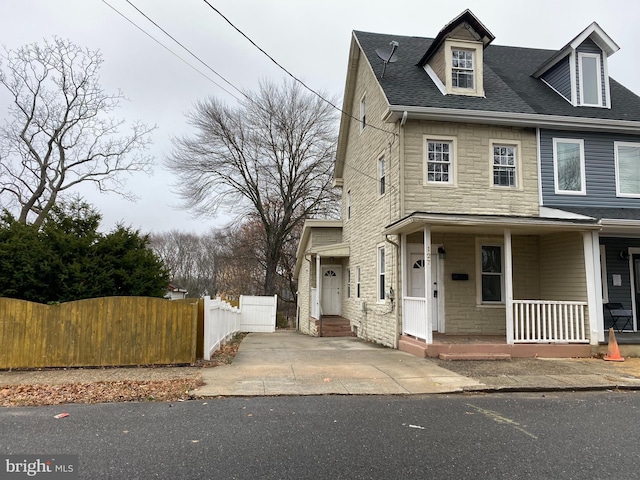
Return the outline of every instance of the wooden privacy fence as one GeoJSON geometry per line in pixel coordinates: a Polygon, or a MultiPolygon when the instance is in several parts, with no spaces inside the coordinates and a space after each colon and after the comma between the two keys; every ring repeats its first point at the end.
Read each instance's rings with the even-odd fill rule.
{"type": "Polygon", "coordinates": [[[77,366],[102,366],[193,363],[196,359],[198,309],[197,300],[187,301],[176,301],[147,297],[106,297],[65,303],[58,305],[46,305],[13,299],[0,298],[0,369],[77,366]]]}

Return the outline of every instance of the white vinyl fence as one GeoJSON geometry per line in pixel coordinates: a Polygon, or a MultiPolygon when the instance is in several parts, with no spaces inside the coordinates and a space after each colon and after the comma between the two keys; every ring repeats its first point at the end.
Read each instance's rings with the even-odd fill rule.
{"type": "Polygon", "coordinates": [[[204,360],[210,360],[211,354],[217,350],[237,332],[275,332],[276,323],[277,295],[270,297],[248,296],[240,296],[240,307],[234,307],[219,297],[215,299],[204,297],[204,360]]]}

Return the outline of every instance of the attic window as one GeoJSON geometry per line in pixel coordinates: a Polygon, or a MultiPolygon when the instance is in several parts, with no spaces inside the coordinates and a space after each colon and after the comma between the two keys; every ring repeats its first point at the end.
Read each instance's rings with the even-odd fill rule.
{"type": "Polygon", "coordinates": [[[474,89],[474,72],[473,51],[465,50],[460,50],[454,49],[452,52],[452,86],[455,88],[459,88],[474,89]]]}
{"type": "Polygon", "coordinates": [[[580,101],[581,105],[590,106],[602,106],[602,98],[600,56],[599,54],[579,53],[580,95],[580,101]]]}

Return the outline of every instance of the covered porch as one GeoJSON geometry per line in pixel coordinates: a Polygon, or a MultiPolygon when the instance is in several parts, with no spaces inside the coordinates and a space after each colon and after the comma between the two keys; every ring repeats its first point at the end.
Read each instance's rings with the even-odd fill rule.
{"type": "Polygon", "coordinates": [[[476,354],[522,356],[590,356],[591,347],[604,339],[601,290],[599,271],[597,225],[593,221],[520,217],[416,213],[389,227],[385,233],[399,235],[400,255],[398,279],[401,283],[401,314],[402,332],[398,348],[421,356],[472,355],[476,354]]]}

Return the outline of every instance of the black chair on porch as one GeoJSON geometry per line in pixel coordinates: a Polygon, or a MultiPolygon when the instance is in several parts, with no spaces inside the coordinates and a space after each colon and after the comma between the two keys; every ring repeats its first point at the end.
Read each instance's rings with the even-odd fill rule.
{"type": "Polygon", "coordinates": [[[625,309],[622,303],[607,303],[603,305],[607,308],[613,322],[613,328],[619,332],[621,332],[628,326],[633,327],[633,311],[625,309]],[[624,322],[623,326],[619,328],[618,324],[624,322]]]}

